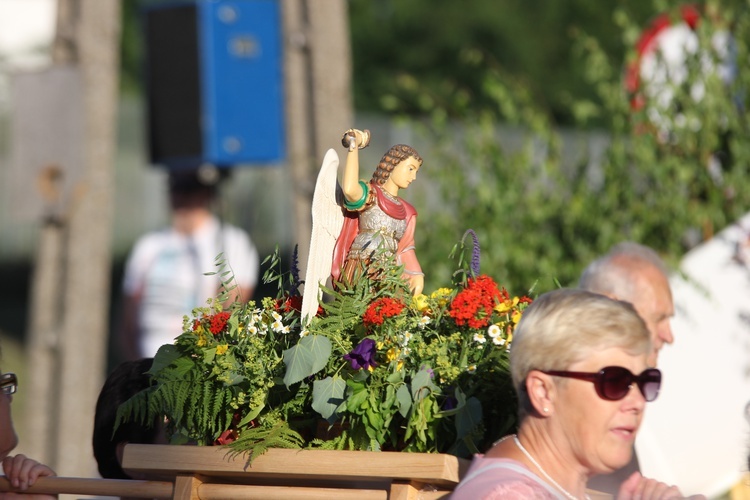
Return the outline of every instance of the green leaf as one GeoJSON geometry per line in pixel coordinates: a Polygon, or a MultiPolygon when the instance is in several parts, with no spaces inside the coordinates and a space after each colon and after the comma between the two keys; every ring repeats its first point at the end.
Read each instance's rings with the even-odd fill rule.
{"type": "Polygon", "coordinates": [[[409,390],[406,385],[401,385],[398,389],[396,394],[399,405],[399,412],[402,417],[406,418],[411,408],[412,402],[412,398],[409,390]]]}
{"type": "Polygon", "coordinates": [[[346,383],[339,377],[328,377],[322,380],[316,380],[313,384],[312,408],[330,423],[336,420],[336,416],[337,409],[343,404],[346,388],[346,383]]]}
{"type": "Polygon", "coordinates": [[[417,373],[412,380],[411,387],[412,399],[416,402],[420,401],[430,393],[439,391],[438,387],[432,382],[432,375],[428,371],[423,369],[418,372],[417,373]]]}
{"type": "Polygon", "coordinates": [[[480,401],[474,397],[470,397],[460,411],[456,414],[456,430],[458,439],[462,439],[470,434],[480,425],[482,418],[482,406],[480,401]]]}
{"type": "Polygon", "coordinates": [[[312,364],[310,373],[307,375],[313,375],[325,367],[331,354],[332,348],[331,342],[327,337],[320,335],[309,335],[304,337],[303,337],[299,343],[309,349],[312,354],[312,364]]]}
{"type": "Polygon", "coordinates": [[[357,413],[361,406],[367,406],[368,392],[364,387],[363,389],[355,392],[350,392],[350,393],[346,400],[347,410],[353,413],[357,413]]]}
{"type": "Polygon", "coordinates": [[[251,410],[238,424],[238,428],[241,428],[248,424],[251,421],[256,418],[265,407],[265,404],[262,404],[257,407],[251,410]]]}
{"type": "Polygon", "coordinates": [[[203,359],[204,363],[208,364],[212,364],[215,358],[216,354],[216,348],[212,348],[210,349],[204,350],[204,357],[203,359]]]}
{"type": "Polygon", "coordinates": [[[329,357],[331,352],[331,343],[326,337],[315,335],[311,335],[302,338],[298,344],[283,352],[283,359],[287,369],[284,378],[284,383],[288,387],[316,373],[326,366],[329,357]]]}
{"type": "Polygon", "coordinates": [[[167,367],[180,357],[182,354],[178,348],[178,347],[172,344],[161,345],[155,356],[151,367],[148,372],[150,375],[154,375],[167,367]]]}
{"type": "Polygon", "coordinates": [[[283,351],[283,359],[286,367],[286,371],[283,380],[287,388],[309,376],[314,362],[314,355],[310,348],[300,343],[288,349],[283,351]]]}

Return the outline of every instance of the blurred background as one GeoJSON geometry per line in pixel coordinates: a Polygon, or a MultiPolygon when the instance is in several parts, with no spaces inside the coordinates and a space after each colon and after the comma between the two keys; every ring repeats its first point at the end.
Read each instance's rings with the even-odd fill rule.
{"type": "MultiPolygon", "coordinates": [[[[412,144],[425,160],[418,179],[404,196],[418,208],[417,250],[429,290],[448,285],[455,265],[447,256],[468,228],[476,231],[482,251],[481,269],[516,294],[574,285],[584,265],[622,239],[653,246],[674,268],[724,233],[726,263],[704,279],[724,273],[742,277],[736,289],[720,291],[738,299],[736,308],[724,311],[739,343],[723,342],[716,298],[701,304],[716,330],[694,334],[741,355],[725,396],[744,409],[750,372],[748,268],[741,251],[750,231],[742,218],[750,209],[750,118],[747,111],[750,83],[750,3],[746,0],[654,1],[430,0],[206,0],[198,3],[192,20],[170,15],[185,2],[137,0],[0,0],[0,327],[3,371],[18,371],[22,384],[13,406],[22,447],[67,475],[94,476],[89,448],[93,404],[105,374],[121,360],[112,337],[121,316],[121,285],[124,262],[138,236],[168,223],[167,168],[213,164],[231,171],[231,181],[221,186],[220,217],[249,232],[262,258],[278,247],[288,267],[296,244],[303,268],[311,229],[309,211],[314,180],[326,149],[334,147],[343,159],[340,136],[349,127],[372,130],[372,144],[362,152],[363,176],[395,142],[412,144]],[[39,371],[59,378],[54,398],[46,381],[31,395],[23,382],[39,371]],[[272,14],[241,27],[231,14],[261,6],[272,14]],[[153,118],[154,106],[173,107],[175,115],[160,126],[153,118]],[[181,36],[197,41],[199,50],[185,51],[173,41],[181,36]],[[246,59],[258,62],[252,74],[238,69],[246,59]],[[183,124],[198,135],[193,143],[178,131],[183,124]],[[55,425],[39,414],[60,416],[55,425]],[[40,399],[53,406],[32,406],[40,399]]],[[[746,470],[748,426],[739,412],[732,420],[736,438],[731,451],[718,446],[718,455],[731,456],[722,478],[686,486],[720,497],[746,470]]],[[[693,432],[709,434],[718,424],[701,420],[693,432]]],[[[688,370],[702,362],[685,354],[688,370]]],[[[269,291],[259,285],[256,299],[269,291]]],[[[698,258],[697,270],[710,268],[698,258]]],[[[721,361],[721,351],[706,356],[721,361]]],[[[696,396],[695,406],[710,406],[696,396]]]]}

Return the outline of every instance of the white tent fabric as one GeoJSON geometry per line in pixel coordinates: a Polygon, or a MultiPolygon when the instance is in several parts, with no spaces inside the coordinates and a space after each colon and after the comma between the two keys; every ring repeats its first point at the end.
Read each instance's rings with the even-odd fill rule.
{"type": "Polygon", "coordinates": [[[747,469],[750,450],[750,424],[746,418],[746,406],[750,401],[750,214],[746,214],[740,221],[688,253],[680,264],[684,276],[674,275],[671,279],[676,313],[672,323],[675,343],[662,349],[658,363],[663,372],[664,380],[659,398],[648,406],[636,446],[643,475],[678,485],[684,494],[704,493],[710,498],[724,493],[736,483],[747,469]]]}

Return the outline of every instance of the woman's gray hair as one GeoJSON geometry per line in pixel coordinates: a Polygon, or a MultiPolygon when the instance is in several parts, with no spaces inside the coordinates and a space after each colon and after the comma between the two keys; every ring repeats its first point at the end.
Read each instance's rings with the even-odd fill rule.
{"type": "Polygon", "coordinates": [[[526,378],[531,370],[566,370],[573,364],[584,359],[593,352],[607,348],[618,347],[634,355],[647,354],[651,351],[650,335],[644,322],[629,303],[612,299],[600,294],[578,289],[559,289],[541,295],[526,309],[514,333],[510,357],[510,364],[513,383],[519,398],[519,415],[523,418],[531,409],[525,387],[526,378]]]}

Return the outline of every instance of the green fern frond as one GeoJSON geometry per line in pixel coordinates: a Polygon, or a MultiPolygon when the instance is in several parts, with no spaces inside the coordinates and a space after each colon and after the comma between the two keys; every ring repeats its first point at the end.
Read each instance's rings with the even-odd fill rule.
{"type": "Polygon", "coordinates": [[[264,453],[270,448],[301,449],[304,444],[304,440],[301,435],[289,427],[285,421],[280,421],[271,428],[256,427],[242,430],[238,439],[226,446],[229,448],[228,455],[233,458],[241,455],[247,458],[247,466],[249,466],[253,460],[264,453]]]}
{"type": "Polygon", "coordinates": [[[120,405],[117,410],[115,422],[113,430],[113,434],[122,423],[131,421],[143,424],[150,422],[146,415],[150,414],[149,403],[149,395],[154,389],[150,387],[138,393],[120,405]]]}

